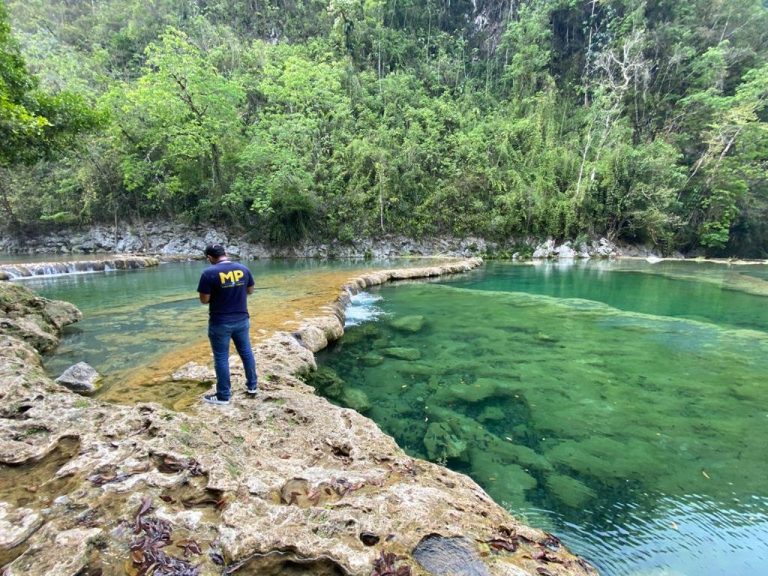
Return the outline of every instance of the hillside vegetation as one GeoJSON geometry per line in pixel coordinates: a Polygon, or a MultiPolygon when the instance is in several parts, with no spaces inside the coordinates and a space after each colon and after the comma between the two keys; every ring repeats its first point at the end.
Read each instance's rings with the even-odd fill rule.
{"type": "Polygon", "coordinates": [[[0,172],[0,222],[12,231],[38,231],[59,223],[122,222],[159,218],[226,224],[251,231],[255,238],[286,245],[308,237],[346,240],[391,232],[416,237],[445,234],[503,240],[525,236],[567,238],[607,235],[612,239],[653,244],[665,251],[703,249],[714,255],[768,256],[768,3],[760,0],[210,0],[6,0],[0,9],[0,172]]]}

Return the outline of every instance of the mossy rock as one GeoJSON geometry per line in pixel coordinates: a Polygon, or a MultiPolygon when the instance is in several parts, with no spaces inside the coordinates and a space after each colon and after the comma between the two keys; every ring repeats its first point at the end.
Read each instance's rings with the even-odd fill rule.
{"type": "Polygon", "coordinates": [[[465,440],[454,434],[450,426],[441,422],[433,422],[428,427],[423,442],[429,458],[434,461],[443,461],[449,459],[462,459],[467,451],[468,445],[465,440]]]}
{"type": "Polygon", "coordinates": [[[546,486],[549,492],[561,503],[571,508],[578,509],[583,508],[596,497],[595,491],[576,479],[566,475],[554,473],[548,475],[545,480],[546,486]]]}
{"type": "Polygon", "coordinates": [[[485,407],[478,416],[478,421],[483,422],[497,422],[505,420],[506,415],[502,408],[498,406],[494,405],[485,407]]]}
{"type": "Polygon", "coordinates": [[[514,397],[517,392],[503,381],[485,378],[479,378],[475,381],[466,383],[457,383],[441,389],[437,392],[437,396],[444,401],[451,402],[478,403],[493,398],[507,398],[514,397]]]}
{"type": "Polygon", "coordinates": [[[348,330],[344,333],[343,340],[344,344],[355,344],[365,340],[376,338],[379,334],[379,327],[374,323],[366,323],[348,330]]]}
{"type": "Polygon", "coordinates": [[[372,340],[371,344],[374,349],[379,349],[386,348],[390,346],[390,339],[387,335],[383,335],[372,340]]]}
{"type": "Polygon", "coordinates": [[[408,333],[416,333],[422,330],[425,325],[425,318],[421,315],[410,315],[390,320],[390,326],[396,330],[408,333]]]}
{"type": "Polygon", "coordinates": [[[390,357],[405,360],[419,360],[422,355],[419,349],[403,347],[391,347],[380,350],[384,355],[390,357]]]}
{"type": "Polygon", "coordinates": [[[369,398],[365,392],[356,388],[346,387],[342,392],[340,400],[348,407],[361,414],[365,413],[371,409],[371,403],[369,398]]]}
{"type": "Polygon", "coordinates": [[[490,455],[506,463],[512,463],[517,464],[527,469],[538,470],[548,472],[553,471],[553,466],[547,458],[528,447],[498,438],[489,434],[487,443],[485,449],[490,455]]]}
{"type": "Polygon", "coordinates": [[[495,460],[482,450],[470,450],[471,468],[471,476],[481,484],[494,500],[511,511],[518,511],[527,506],[525,491],[537,488],[537,480],[519,465],[511,464],[504,464],[495,460]]]}
{"type": "Polygon", "coordinates": [[[334,370],[328,367],[322,366],[315,371],[308,374],[306,378],[306,383],[315,388],[320,392],[331,398],[339,398],[343,393],[345,383],[334,370]]]}
{"type": "Polygon", "coordinates": [[[380,354],[374,352],[370,352],[360,357],[359,361],[362,365],[366,366],[371,367],[379,365],[384,361],[384,357],[380,354]]]}

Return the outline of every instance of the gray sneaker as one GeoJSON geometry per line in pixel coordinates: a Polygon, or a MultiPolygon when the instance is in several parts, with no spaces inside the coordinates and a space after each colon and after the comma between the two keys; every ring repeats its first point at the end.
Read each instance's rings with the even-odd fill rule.
{"type": "Polygon", "coordinates": [[[224,400],[219,399],[215,393],[213,394],[209,394],[202,397],[203,402],[216,405],[230,405],[230,399],[224,400]]]}
{"type": "Polygon", "coordinates": [[[258,393],[258,386],[251,388],[247,388],[246,386],[246,393],[249,395],[254,395],[258,393]]]}

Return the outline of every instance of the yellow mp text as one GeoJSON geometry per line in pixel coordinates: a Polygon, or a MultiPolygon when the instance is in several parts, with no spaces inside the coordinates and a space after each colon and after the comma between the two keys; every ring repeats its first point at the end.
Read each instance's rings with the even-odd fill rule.
{"type": "Polygon", "coordinates": [[[240,270],[233,270],[227,273],[219,272],[220,280],[222,285],[228,283],[226,282],[237,283],[244,276],[244,272],[240,270]]]}

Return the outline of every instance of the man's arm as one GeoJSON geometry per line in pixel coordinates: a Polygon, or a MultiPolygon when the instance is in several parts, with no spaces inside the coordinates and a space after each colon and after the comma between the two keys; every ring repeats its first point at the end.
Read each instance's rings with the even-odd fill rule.
{"type": "Polygon", "coordinates": [[[197,290],[199,295],[199,299],[201,304],[208,304],[210,301],[212,291],[210,282],[207,274],[203,272],[198,283],[197,290]]]}
{"type": "Polygon", "coordinates": [[[255,285],[252,285],[247,287],[247,294],[249,295],[253,293],[255,289],[255,285]]]}

